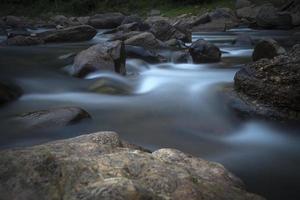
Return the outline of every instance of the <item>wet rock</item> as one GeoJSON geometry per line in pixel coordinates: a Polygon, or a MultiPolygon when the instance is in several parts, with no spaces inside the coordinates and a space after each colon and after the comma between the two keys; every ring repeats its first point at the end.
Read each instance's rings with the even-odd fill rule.
{"type": "Polygon", "coordinates": [[[226,19],[237,20],[236,16],[233,10],[229,8],[218,8],[208,14],[211,20],[211,21],[221,19],[226,19]]]}
{"type": "Polygon", "coordinates": [[[121,25],[125,17],[123,14],[119,13],[107,13],[103,14],[98,14],[94,16],[89,19],[89,23],[87,23],[95,28],[100,29],[104,29],[115,28],[121,25]]]}
{"type": "Polygon", "coordinates": [[[231,104],[233,107],[244,115],[254,117],[252,116],[257,116],[265,118],[288,121],[300,121],[300,104],[299,106],[300,98],[300,70],[299,66],[300,62],[300,46],[296,45],[287,54],[278,56],[272,59],[262,59],[254,63],[246,65],[243,69],[236,73],[234,85],[235,90],[234,92],[237,96],[231,104]]]}
{"type": "Polygon", "coordinates": [[[144,32],[134,36],[124,41],[126,45],[138,46],[142,47],[146,49],[162,49],[166,48],[166,45],[161,41],[156,38],[153,34],[148,32],[144,32]]]}
{"type": "Polygon", "coordinates": [[[18,98],[22,95],[22,89],[17,86],[13,84],[7,83],[9,84],[7,84],[0,82],[0,105],[2,105],[9,102],[16,100],[18,98]]]}
{"type": "Polygon", "coordinates": [[[76,18],[79,23],[83,25],[87,25],[90,19],[90,17],[88,16],[84,16],[86,17],[78,17],[76,18]]]}
{"type": "Polygon", "coordinates": [[[225,169],[222,165],[197,158],[172,149],[161,149],[151,153],[133,147],[122,141],[116,133],[110,132],[100,132],[71,139],[58,141],[34,147],[0,151],[0,190],[2,199],[22,199],[26,200],[51,199],[61,199],[65,198],[77,200],[82,199],[106,199],[139,200],[152,199],[156,200],[181,199],[230,200],[234,199],[245,200],[263,200],[263,198],[245,191],[240,180],[225,169]]]}
{"type": "Polygon", "coordinates": [[[51,20],[57,25],[66,25],[70,24],[70,22],[68,18],[66,16],[62,15],[57,15],[51,18],[51,20]]]}
{"type": "Polygon", "coordinates": [[[22,114],[15,117],[14,116],[12,120],[22,126],[24,130],[36,130],[40,129],[49,128],[53,129],[58,128],[77,123],[85,119],[91,118],[91,116],[84,110],[80,108],[76,107],[62,107],[60,108],[53,108],[46,110],[40,110],[22,114]]]}
{"type": "Polygon", "coordinates": [[[133,31],[144,31],[149,29],[149,26],[146,24],[142,23],[132,22],[133,23],[123,24],[112,30],[110,30],[103,33],[105,34],[109,34],[121,32],[122,33],[127,33],[133,31]]]}
{"type": "Polygon", "coordinates": [[[172,56],[172,62],[179,64],[184,63],[188,63],[192,60],[191,56],[188,52],[184,51],[177,51],[173,53],[172,56]]]}
{"type": "Polygon", "coordinates": [[[239,9],[251,6],[252,3],[250,1],[246,0],[237,0],[235,5],[236,9],[239,9]]]}
{"type": "Polygon", "coordinates": [[[233,42],[233,45],[236,46],[243,46],[252,47],[250,46],[254,45],[254,41],[252,40],[251,36],[250,36],[247,34],[239,34],[233,42]]]}
{"type": "Polygon", "coordinates": [[[17,36],[31,36],[31,33],[24,28],[18,28],[14,29],[6,31],[7,37],[7,38],[11,38],[17,36]]]}
{"type": "Polygon", "coordinates": [[[206,63],[219,62],[221,59],[221,52],[219,48],[213,44],[201,39],[197,40],[198,41],[193,42],[189,49],[189,51],[192,57],[194,63],[206,63]]]}
{"type": "Polygon", "coordinates": [[[156,38],[162,41],[166,41],[172,39],[176,39],[180,40],[184,42],[191,42],[191,32],[188,31],[182,32],[177,29],[165,20],[158,20],[153,22],[149,25],[151,26],[150,31],[156,38]]]}
{"type": "Polygon", "coordinates": [[[126,58],[126,54],[125,50],[124,43],[120,41],[115,41],[113,42],[106,42],[100,43],[89,48],[81,52],[75,57],[71,72],[72,76],[82,77],[86,76],[88,73],[99,70],[103,71],[107,71],[116,72],[122,74],[126,74],[125,62],[126,58]]]}
{"type": "Polygon", "coordinates": [[[7,39],[5,42],[7,45],[16,46],[26,46],[35,45],[44,44],[44,40],[42,40],[42,39],[38,37],[27,36],[17,35],[19,36],[12,37],[7,39]]]}
{"type": "Polygon", "coordinates": [[[65,28],[58,30],[48,31],[38,34],[38,38],[39,37],[47,43],[69,42],[73,42],[86,41],[90,40],[95,36],[97,32],[93,27],[86,25],[82,25],[78,26],[65,28]]]}
{"type": "Polygon", "coordinates": [[[125,47],[126,51],[126,57],[129,58],[134,58],[143,60],[149,63],[158,63],[163,62],[163,57],[153,51],[145,49],[145,48],[137,46],[126,45],[125,47]]]}
{"type": "Polygon", "coordinates": [[[285,54],[286,53],[285,49],[278,44],[275,40],[271,39],[266,39],[259,41],[257,45],[256,43],[252,57],[254,61],[261,60],[259,59],[266,58],[271,59],[279,55],[285,54]]]}
{"type": "Polygon", "coordinates": [[[187,47],[183,41],[176,39],[171,39],[165,42],[165,43],[170,49],[177,50],[182,49],[186,49],[187,47]]]}

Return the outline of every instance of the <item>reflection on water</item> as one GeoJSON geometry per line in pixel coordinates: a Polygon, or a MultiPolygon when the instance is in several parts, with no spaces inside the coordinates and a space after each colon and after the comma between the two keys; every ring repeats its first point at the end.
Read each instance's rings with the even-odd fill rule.
{"type": "Polygon", "coordinates": [[[32,47],[10,47],[0,48],[0,79],[12,79],[23,88],[24,94],[19,100],[0,108],[0,149],[15,146],[31,145],[61,138],[66,138],[97,131],[111,130],[119,132],[122,138],[150,149],[170,147],[179,149],[207,159],[220,162],[243,179],[249,190],[262,194],[270,199],[300,199],[296,192],[300,185],[300,173],[298,169],[300,164],[300,143],[299,128],[288,129],[282,125],[276,125],[260,122],[242,122],[230,111],[216,93],[224,83],[231,83],[235,73],[243,63],[251,62],[252,47],[235,47],[231,44],[237,33],[248,32],[256,39],[272,34],[276,38],[285,38],[290,36],[288,32],[255,31],[238,29],[225,33],[198,33],[193,35],[193,39],[204,38],[218,45],[223,52],[222,62],[215,64],[179,64],[167,63],[152,65],[140,60],[132,59],[127,60],[127,68],[130,75],[125,77],[113,74],[96,72],[88,75],[85,80],[68,76],[61,68],[72,63],[67,59],[59,59],[63,55],[79,52],[93,44],[108,39],[100,33],[91,41],[81,43],[44,45],[32,47]],[[90,113],[93,119],[74,126],[70,126],[54,132],[43,130],[36,132],[24,132],[20,126],[6,124],[9,116],[25,112],[59,106],[70,106],[72,105],[81,107],[90,113]],[[129,87],[131,92],[127,95],[111,95],[91,90],[92,86],[98,85],[100,80],[114,87],[129,87]]]}

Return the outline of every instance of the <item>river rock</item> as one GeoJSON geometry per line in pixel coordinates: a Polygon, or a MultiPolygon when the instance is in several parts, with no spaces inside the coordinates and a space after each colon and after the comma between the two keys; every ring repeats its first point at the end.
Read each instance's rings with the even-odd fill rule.
{"type": "Polygon", "coordinates": [[[62,15],[57,15],[51,18],[51,20],[57,25],[66,25],[70,24],[70,22],[68,18],[66,16],[62,15]]]}
{"type": "Polygon", "coordinates": [[[5,42],[5,44],[13,46],[26,46],[35,45],[44,44],[44,40],[42,40],[42,39],[38,37],[26,36],[19,35],[14,37],[8,38],[5,42]]]}
{"type": "Polygon", "coordinates": [[[254,61],[261,60],[259,59],[266,58],[271,59],[279,55],[285,54],[286,53],[285,49],[278,44],[275,40],[271,39],[263,39],[256,44],[252,57],[254,61]]]}
{"type": "Polygon", "coordinates": [[[20,124],[24,130],[34,130],[43,129],[48,128],[46,129],[52,128],[50,129],[58,128],[77,123],[84,119],[87,119],[92,117],[84,110],[80,108],[76,107],[60,107],[58,108],[53,108],[45,110],[34,111],[32,112],[26,113],[16,116],[11,119],[15,122],[18,122],[19,126],[20,124]]]}
{"type": "Polygon", "coordinates": [[[256,17],[256,22],[259,27],[268,28],[286,28],[288,29],[292,27],[292,17],[290,13],[286,12],[279,12],[277,8],[276,8],[272,5],[266,5],[262,7],[261,7],[256,17]]]}
{"type": "Polygon", "coordinates": [[[12,15],[4,17],[4,22],[7,24],[5,25],[13,28],[20,28],[26,26],[26,24],[23,18],[15,16],[10,16],[12,15]]]}
{"type": "Polygon", "coordinates": [[[166,41],[172,39],[176,39],[181,40],[184,42],[191,42],[191,32],[188,31],[182,32],[177,29],[165,20],[158,20],[153,22],[149,25],[151,26],[150,31],[156,38],[162,41],[166,41]]]}
{"type": "Polygon", "coordinates": [[[126,56],[127,58],[131,58],[140,59],[145,61],[149,63],[158,63],[163,62],[163,57],[153,51],[149,50],[146,49],[142,47],[129,45],[125,45],[126,52],[126,56]]]}
{"type": "Polygon", "coordinates": [[[189,49],[189,51],[192,57],[194,63],[206,63],[219,62],[221,59],[221,52],[219,48],[213,44],[202,39],[196,40],[198,41],[193,42],[189,49]]]}
{"type": "Polygon", "coordinates": [[[172,62],[179,64],[185,63],[189,63],[192,59],[190,54],[188,53],[190,52],[182,51],[175,51],[172,55],[172,62]]]}
{"type": "Polygon", "coordinates": [[[170,199],[177,200],[185,199],[194,200],[202,199],[207,200],[263,200],[262,197],[246,192],[241,181],[221,165],[195,157],[174,149],[160,149],[151,153],[121,140],[115,132],[99,132],[91,134],[32,147],[0,151],[0,190],[2,199],[18,199],[29,200],[51,199],[94,200],[98,199],[105,200],[113,199],[128,200],[143,200],[147,199],[160,200],[166,200],[170,199]]]}
{"type": "Polygon", "coordinates": [[[131,16],[126,16],[122,22],[122,24],[137,23],[143,23],[142,17],[141,19],[138,15],[129,15],[131,16]]]}
{"type": "Polygon", "coordinates": [[[253,6],[244,7],[236,10],[236,15],[240,18],[247,20],[252,23],[256,23],[256,19],[258,14],[259,13],[261,8],[262,8],[262,6],[258,6],[252,5],[253,6]]]}
{"type": "Polygon", "coordinates": [[[236,97],[231,104],[234,109],[246,116],[257,116],[270,119],[289,121],[300,121],[300,67],[299,69],[300,61],[300,45],[296,45],[286,54],[278,56],[272,59],[262,59],[254,63],[247,65],[238,72],[236,74],[234,80],[235,80],[234,85],[236,97]]]}
{"type": "Polygon", "coordinates": [[[128,95],[133,94],[134,90],[133,86],[128,81],[125,77],[119,76],[121,77],[116,76],[114,77],[109,76],[105,77],[102,77],[99,79],[89,87],[89,90],[95,92],[104,94],[115,95],[128,95]]]}
{"type": "Polygon", "coordinates": [[[22,89],[17,86],[13,84],[7,84],[0,82],[0,105],[2,105],[9,102],[13,101],[20,97],[22,94],[22,89]]]}
{"type": "Polygon", "coordinates": [[[247,34],[239,34],[233,42],[233,45],[236,46],[245,46],[249,47],[253,45],[254,43],[254,42],[251,37],[252,36],[250,36],[247,34]]]}
{"type": "Polygon", "coordinates": [[[75,57],[71,72],[72,76],[82,77],[86,76],[88,73],[99,70],[103,71],[107,71],[116,72],[122,74],[126,74],[125,62],[126,58],[126,54],[125,50],[124,43],[120,41],[115,41],[111,42],[103,42],[93,46],[81,52],[75,57]]]}
{"type": "Polygon", "coordinates": [[[140,46],[146,49],[163,49],[167,47],[164,43],[156,38],[153,34],[148,32],[144,32],[134,36],[126,40],[125,39],[125,44],[128,45],[136,46],[140,46]]]}
{"type": "Polygon", "coordinates": [[[118,32],[113,34],[109,40],[110,41],[114,41],[119,40],[124,41],[132,37],[142,33],[143,32],[137,31],[124,32],[126,33],[122,32],[124,31],[120,31],[118,32]]]}
{"type": "Polygon", "coordinates": [[[94,28],[101,29],[106,29],[115,28],[121,25],[125,17],[123,14],[119,13],[107,13],[103,14],[98,14],[94,16],[89,19],[89,25],[93,26],[94,28]]]}
{"type": "Polygon", "coordinates": [[[86,25],[82,25],[78,26],[65,28],[59,30],[55,30],[43,32],[37,35],[41,38],[41,39],[45,41],[45,43],[49,43],[68,42],[72,42],[87,41],[92,39],[97,33],[97,32],[93,27],[86,25]]]}

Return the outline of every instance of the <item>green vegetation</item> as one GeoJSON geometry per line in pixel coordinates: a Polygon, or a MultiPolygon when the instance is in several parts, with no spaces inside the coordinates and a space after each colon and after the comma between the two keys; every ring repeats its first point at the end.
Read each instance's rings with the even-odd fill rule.
{"type": "Polygon", "coordinates": [[[151,9],[158,9],[166,16],[175,16],[189,13],[194,14],[198,14],[205,11],[213,9],[216,7],[233,7],[235,0],[3,0],[0,9],[0,15],[22,15],[29,16],[61,14],[70,15],[87,15],[102,12],[111,12],[113,11],[122,12],[126,14],[137,13],[141,15],[146,15],[151,9]]]}

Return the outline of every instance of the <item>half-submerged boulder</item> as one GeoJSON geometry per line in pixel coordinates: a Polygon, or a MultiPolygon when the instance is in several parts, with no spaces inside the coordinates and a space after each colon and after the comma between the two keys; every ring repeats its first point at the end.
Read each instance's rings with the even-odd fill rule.
{"type": "Polygon", "coordinates": [[[192,57],[194,63],[208,63],[219,62],[221,59],[221,52],[219,48],[213,44],[209,42],[202,39],[196,40],[198,41],[193,42],[189,49],[189,51],[192,57]]]}
{"type": "Polygon", "coordinates": [[[65,28],[57,30],[43,32],[39,34],[38,33],[38,37],[42,39],[45,43],[49,43],[68,42],[72,42],[87,41],[92,39],[97,33],[97,31],[92,27],[88,25],[79,25],[81,26],[77,26],[65,28]]]}
{"type": "Polygon", "coordinates": [[[80,122],[82,120],[91,118],[91,116],[84,110],[80,108],[76,107],[61,107],[57,108],[51,108],[51,109],[35,111],[22,114],[16,116],[11,119],[14,122],[18,122],[18,123],[25,131],[28,130],[48,129],[53,129],[62,127],[80,122]]]}
{"type": "Polygon", "coordinates": [[[69,72],[74,76],[83,77],[90,73],[98,70],[116,72],[124,75],[126,72],[125,63],[126,59],[126,55],[124,43],[120,41],[114,41],[112,42],[103,42],[93,46],[81,52],[75,57],[73,66],[69,72]]]}
{"type": "Polygon", "coordinates": [[[0,152],[0,190],[2,199],[21,199],[25,200],[56,199],[68,199],[77,200],[81,199],[92,200],[101,199],[143,200],[147,199],[160,200],[180,200],[184,199],[193,200],[203,199],[208,200],[264,200],[259,196],[246,192],[241,181],[219,164],[203,160],[173,149],[161,149],[151,153],[141,148],[121,140],[115,132],[99,132],[91,134],[32,147],[12,150],[5,150],[0,152]]]}
{"type": "Polygon", "coordinates": [[[231,101],[230,105],[236,110],[244,116],[257,117],[255,116],[271,119],[286,121],[299,121],[300,119],[300,61],[300,45],[295,45],[293,49],[286,54],[278,56],[272,59],[262,59],[254,63],[247,65],[238,72],[236,72],[234,86],[235,90],[232,96],[237,96],[231,101]]]}
{"type": "Polygon", "coordinates": [[[256,61],[264,58],[271,59],[279,55],[285,54],[286,53],[285,49],[278,44],[275,40],[271,39],[264,39],[260,41],[259,41],[257,45],[255,46],[254,51],[252,57],[254,61],[256,61]]]}
{"type": "Polygon", "coordinates": [[[10,102],[15,100],[21,96],[22,92],[21,88],[20,88],[17,86],[9,83],[9,84],[4,83],[0,82],[0,105],[10,102]]]}

